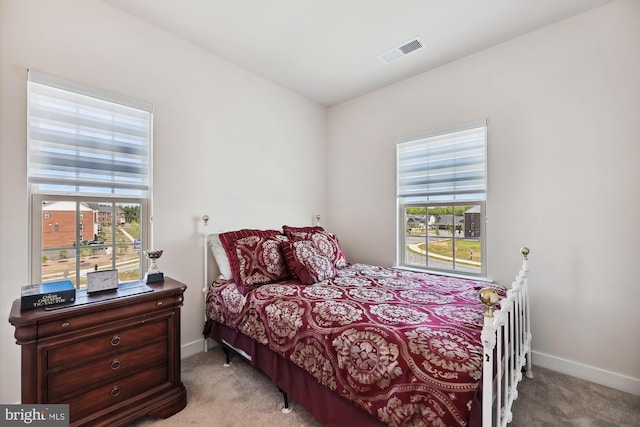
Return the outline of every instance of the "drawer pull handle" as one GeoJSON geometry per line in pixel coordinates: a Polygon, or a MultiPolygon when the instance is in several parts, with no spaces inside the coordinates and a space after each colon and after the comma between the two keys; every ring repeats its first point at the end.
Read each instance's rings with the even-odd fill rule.
{"type": "Polygon", "coordinates": [[[120,367],[121,363],[119,359],[114,359],[111,363],[111,368],[112,370],[116,370],[120,367]]]}
{"type": "Polygon", "coordinates": [[[61,325],[62,328],[66,328],[70,326],[70,323],[68,322],[63,322],[61,325]]]}
{"type": "Polygon", "coordinates": [[[114,347],[119,345],[121,341],[121,338],[117,335],[116,335],[112,337],[111,341],[111,345],[114,346],[114,347]]]}
{"type": "Polygon", "coordinates": [[[112,397],[116,397],[120,394],[121,390],[118,386],[114,386],[111,390],[110,394],[111,394],[112,397]]]}
{"type": "Polygon", "coordinates": [[[156,301],[156,306],[162,306],[163,304],[163,302],[162,301],[158,301],[157,303],[156,301]]]}

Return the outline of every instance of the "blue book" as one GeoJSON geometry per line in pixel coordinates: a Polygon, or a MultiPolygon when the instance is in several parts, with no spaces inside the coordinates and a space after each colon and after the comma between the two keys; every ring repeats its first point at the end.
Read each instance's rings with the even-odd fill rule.
{"type": "Polygon", "coordinates": [[[70,303],[75,302],[76,290],[71,281],[67,280],[22,286],[21,293],[21,310],[27,310],[59,304],[70,303]]]}

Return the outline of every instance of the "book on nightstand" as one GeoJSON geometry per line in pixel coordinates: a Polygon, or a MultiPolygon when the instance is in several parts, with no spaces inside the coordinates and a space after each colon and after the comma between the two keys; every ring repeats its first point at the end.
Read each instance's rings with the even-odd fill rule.
{"type": "Polygon", "coordinates": [[[29,310],[52,305],[75,302],[76,290],[71,281],[67,280],[60,281],[22,286],[21,293],[21,311],[29,310]]]}

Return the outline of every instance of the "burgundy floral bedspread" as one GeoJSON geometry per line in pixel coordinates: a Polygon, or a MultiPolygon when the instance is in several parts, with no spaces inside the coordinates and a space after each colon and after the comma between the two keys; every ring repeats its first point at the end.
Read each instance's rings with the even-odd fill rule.
{"type": "MultiPolygon", "coordinates": [[[[244,296],[237,291],[234,283],[214,284],[207,298],[208,315],[212,320],[228,325],[264,344],[307,371],[327,387],[358,405],[390,426],[465,426],[480,379],[482,367],[480,332],[483,324],[483,307],[477,294],[488,283],[353,263],[340,271],[336,277],[311,285],[303,285],[295,281],[287,281],[261,286],[244,296]]],[[[503,297],[504,288],[495,287],[503,297]]]]}

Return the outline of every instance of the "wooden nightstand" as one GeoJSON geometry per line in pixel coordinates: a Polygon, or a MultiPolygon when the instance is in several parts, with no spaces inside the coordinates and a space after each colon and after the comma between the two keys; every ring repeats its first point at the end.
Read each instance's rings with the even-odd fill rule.
{"type": "Polygon", "coordinates": [[[21,345],[22,403],[65,403],[70,405],[70,426],[122,426],[144,416],[165,418],[183,409],[187,404],[186,390],[181,381],[180,336],[180,310],[186,285],[167,277],[164,281],[146,285],[140,282],[123,285],[117,294],[103,293],[84,296],[79,290],[75,304],[46,309],[42,308],[20,312],[20,299],[14,301],[9,320],[15,327],[16,343],[21,345]]]}

